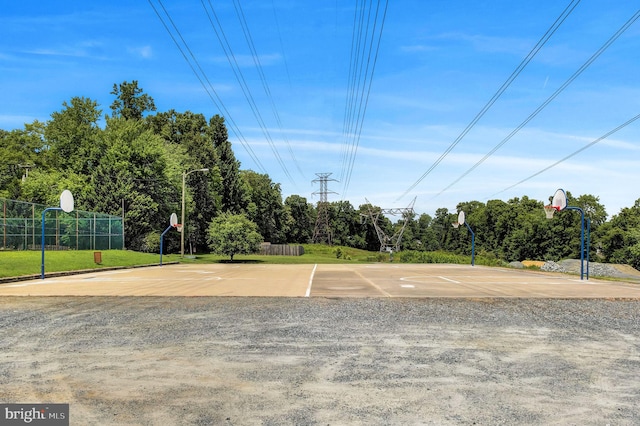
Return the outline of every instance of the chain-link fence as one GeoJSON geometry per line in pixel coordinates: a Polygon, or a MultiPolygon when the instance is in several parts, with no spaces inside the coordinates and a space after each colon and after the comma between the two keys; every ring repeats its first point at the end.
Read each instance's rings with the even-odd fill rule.
{"type": "MultiPolygon", "coordinates": [[[[105,214],[75,210],[69,214],[59,210],[50,210],[45,213],[45,245],[47,250],[99,250],[124,249],[124,243],[123,222],[122,217],[105,214]]],[[[40,250],[42,242],[42,212],[48,207],[43,205],[0,198],[0,225],[2,229],[0,248],[7,250],[40,250]]]]}

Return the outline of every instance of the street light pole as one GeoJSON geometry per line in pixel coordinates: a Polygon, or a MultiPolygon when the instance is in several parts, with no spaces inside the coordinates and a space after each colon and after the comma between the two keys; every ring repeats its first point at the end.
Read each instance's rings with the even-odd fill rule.
{"type": "Polygon", "coordinates": [[[187,173],[183,172],[182,177],[182,187],[181,210],[181,223],[183,227],[182,229],[181,236],[181,258],[185,257],[184,256],[184,237],[185,231],[184,227],[185,223],[185,186],[186,174],[187,173]]]}
{"type": "Polygon", "coordinates": [[[181,258],[185,257],[184,256],[184,246],[185,224],[185,189],[186,177],[190,174],[194,172],[208,172],[209,170],[207,167],[202,169],[198,169],[187,172],[183,172],[182,177],[182,189],[181,212],[181,222],[182,226],[181,239],[181,258]]]}

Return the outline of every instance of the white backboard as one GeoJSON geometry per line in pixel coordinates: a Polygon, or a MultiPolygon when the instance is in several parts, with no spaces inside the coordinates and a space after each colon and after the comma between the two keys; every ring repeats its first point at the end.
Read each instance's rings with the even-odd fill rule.
{"type": "Polygon", "coordinates": [[[562,189],[558,189],[554,195],[551,205],[561,210],[565,209],[567,206],[567,199],[565,191],[562,189]]]}
{"type": "Polygon", "coordinates": [[[74,198],[72,194],[69,190],[64,190],[61,195],[60,198],[60,207],[64,212],[69,213],[74,210],[74,198]]]}

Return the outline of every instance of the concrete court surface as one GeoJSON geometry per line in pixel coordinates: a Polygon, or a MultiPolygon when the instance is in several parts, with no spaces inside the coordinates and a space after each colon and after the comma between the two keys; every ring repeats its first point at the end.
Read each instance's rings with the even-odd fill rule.
{"type": "Polygon", "coordinates": [[[83,274],[10,283],[0,285],[0,296],[24,295],[41,296],[246,296],[269,297],[393,297],[408,297],[427,298],[431,297],[500,298],[571,298],[640,299],[640,284],[634,283],[593,279],[581,280],[579,276],[478,266],[443,264],[368,264],[268,265],[238,263],[234,264],[172,265],[110,271],[99,271],[83,274]]]}

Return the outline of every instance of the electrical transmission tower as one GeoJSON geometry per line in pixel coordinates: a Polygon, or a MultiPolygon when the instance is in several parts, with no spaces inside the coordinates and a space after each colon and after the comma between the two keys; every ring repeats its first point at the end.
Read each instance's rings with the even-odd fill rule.
{"type": "Polygon", "coordinates": [[[409,206],[405,208],[375,209],[371,208],[371,203],[366,199],[368,206],[368,215],[373,224],[379,239],[381,245],[380,252],[393,250],[397,253],[400,249],[400,244],[403,232],[408,222],[413,216],[415,214],[413,207],[417,198],[413,199],[409,206]],[[381,227],[377,219],[382,215],[401,215],[403,220],[402,226],[393,235],[388,236],[381,227]]]}
{"type": "Polygon", "coordinates": [[[320,199],[317,204],[317,219],[315,225],[313,236],[313,243],[325,243],[331,246],[332,242],[332,234],[329,223],[329,216],[327,196],[329,193],[336,194],[335,192],[328,190],[328,182],[337,180],[328,178],[333,173],[316,173],[317,178],[312,181],[312,183],[320,182],[320,190],[311,194],[313,195],[320,194],[320,199]]]}

